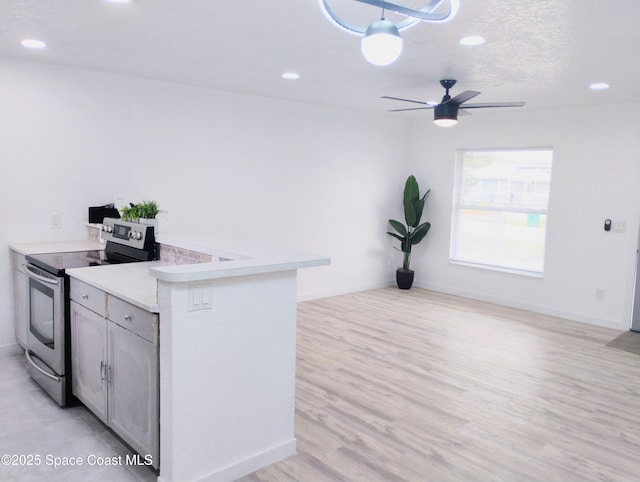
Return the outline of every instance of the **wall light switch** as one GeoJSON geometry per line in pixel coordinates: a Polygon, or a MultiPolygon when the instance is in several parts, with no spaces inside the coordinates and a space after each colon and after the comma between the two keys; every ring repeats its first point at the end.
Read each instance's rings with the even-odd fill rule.
{"type": "Polygon", "coordinates": [[[612,224],[612,232],[616,233],[623,234],[626,232],[627,223],[624,221],[614,221],[612,224]]]}
{"type": "Polygon", "coordinates": [[[213,291],[211,286],[200,284],[193,284],[188,286],[188,311],[208,310],[212,309],[213,297],[213,291]]]}

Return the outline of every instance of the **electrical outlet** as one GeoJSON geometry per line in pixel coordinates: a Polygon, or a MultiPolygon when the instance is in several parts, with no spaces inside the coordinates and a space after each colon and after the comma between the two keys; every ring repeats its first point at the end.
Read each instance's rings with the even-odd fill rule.
{"type": "Polygon", "coordinates": [[[52,213],[51,216],[51,229],[62,229],[62,214],[60,213],[52,213]]]}
{"type": "Polygon", "coordinates": [[[598,301],[604,301],[605,291],[604,289],[596,289],[595,294],[595,299],[598,301]]]}

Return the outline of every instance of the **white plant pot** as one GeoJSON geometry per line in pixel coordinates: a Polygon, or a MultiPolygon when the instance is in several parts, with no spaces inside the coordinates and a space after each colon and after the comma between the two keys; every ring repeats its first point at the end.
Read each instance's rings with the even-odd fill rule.
{"type": "Polygon", "coordinates": [[[157,235],[158,231],[159,223],[157,218],[152,219],[144,218],[139,218],[139,221],[138,219],[139,224],[150,225],[154,227],[154,234],[157,235]]]}

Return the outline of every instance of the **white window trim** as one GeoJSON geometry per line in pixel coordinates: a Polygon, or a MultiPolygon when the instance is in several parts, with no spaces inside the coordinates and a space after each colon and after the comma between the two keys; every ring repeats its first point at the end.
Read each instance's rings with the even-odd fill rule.
{"type": "MultiPolygon", "coordinates": [[[[458,242],[457,228],[459,224],[458,215],[461,210],[472,210],[498,212],[523,213],[530,214],[545,214],[548,218],[548,209],[530,209],[508,208],[500,206],[484,206],[480,209],[478,206],[458,203],[461,193],[463,177],[460,172],[463,168],[463,157],[466,152],[522,151],[545,150],[553,152],[552,146],[535,146],[537,147],[517,148],[484,148],[480,149],[466,148],[457,149],[454,173],[454,184],[452,210],[452,217],[449,259],[450,264],[480,269],[512,274],[540,279],[544,278],[544,269],[546,254],[546,241],[545,244],[545,251],[543,255],[543,266],[542,270],[529,270],[522,268],[499,265],[489,264],[456,258],[453,253],[457,251],[457,246],[454,244],[458,242]]],[[[545,228],[545,239],[547,233],[545,228]]]]}

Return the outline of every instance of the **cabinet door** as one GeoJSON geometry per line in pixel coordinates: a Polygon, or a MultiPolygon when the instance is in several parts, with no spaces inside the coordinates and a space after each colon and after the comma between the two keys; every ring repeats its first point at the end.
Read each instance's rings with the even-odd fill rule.
{"type": "Polygon", "coordinates": [[[142,456],[152,455],[153,465],[157,467],[159,459],[159,392],[158,353],[157,346],[135,334],[109,321],[108,326],[108,347],[110,366],[109,425],[117,433],[142,456]]]}
{"type": "Polygon", "coordinates": [[[72,392],[79,399],[97,416],[107,424],[107,377],[108,371],[106,354],[107,320],[73,301],[70,304],[71,322],[72,372],[72,392]]]}

